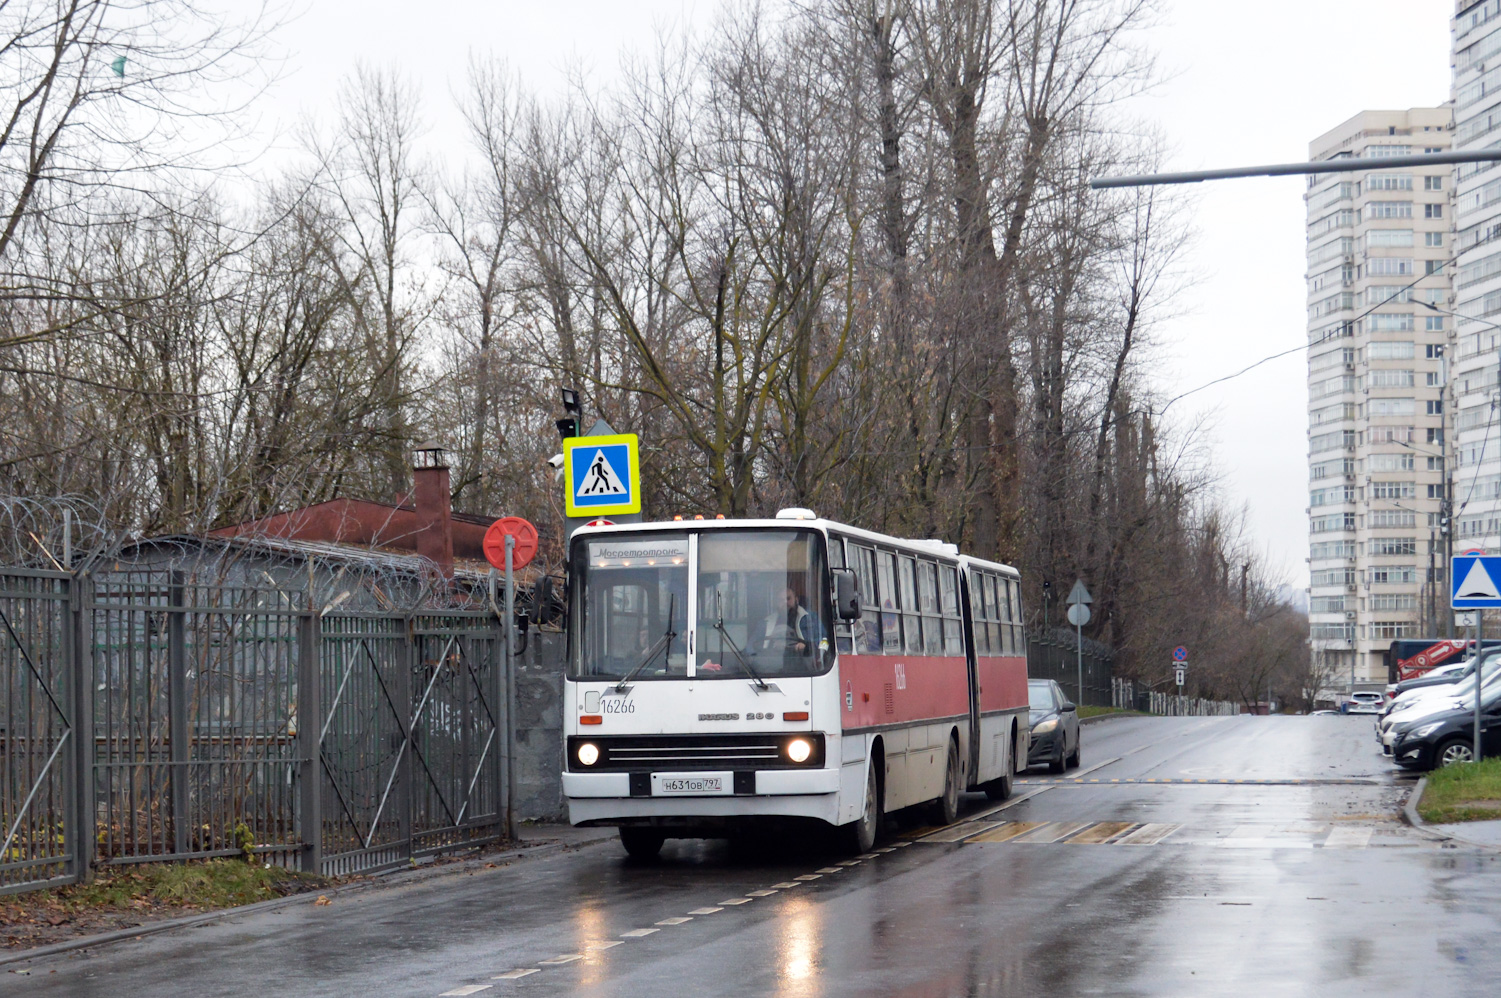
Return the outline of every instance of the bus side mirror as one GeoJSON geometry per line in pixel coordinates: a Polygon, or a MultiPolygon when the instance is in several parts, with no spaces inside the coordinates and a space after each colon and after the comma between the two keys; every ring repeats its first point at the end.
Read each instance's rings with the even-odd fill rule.
{"type": "Polygon", "coordinates": [[[834,586],[835,612],[837,619],[841,621],[851,621],[859,619],[861,615],[856,577],[850,569],[833,569],[832,574],[834,586]]]}

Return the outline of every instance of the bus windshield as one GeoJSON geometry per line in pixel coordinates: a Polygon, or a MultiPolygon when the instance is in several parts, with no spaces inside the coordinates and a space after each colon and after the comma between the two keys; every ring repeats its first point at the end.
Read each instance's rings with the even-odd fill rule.
{"type": "Polygon", "coordinates": [[[696,674],[701,678],[734,678],[751,674],[763,676],[804,676],[824,672],[829,656],[827,585],[817,582],[824,578],[817,535],[804,531],[713,531],[699,535],[697,573],[696,674]]]}
{"type": "Polygon", "coordinates": [[[569,672],[572,678],[653,680],[670,679],[745,679],[815,675],[832,666],[827,575],[817,534],[810,531],[774,530],[712,530],[693,533],[615,534],[578,543],[573,552],[572,647],[569,672]],[[690,589],[695,597],[693,661],[687,660],[690,589]]]}

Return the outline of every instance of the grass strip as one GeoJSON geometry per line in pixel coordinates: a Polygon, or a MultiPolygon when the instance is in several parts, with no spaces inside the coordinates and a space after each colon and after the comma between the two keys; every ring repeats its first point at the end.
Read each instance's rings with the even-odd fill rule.
{"type": "Polygon", "coordinates": [[[1418,805],[1418,812],[1426,822],[1441,823],[1501,819],[1501,758],[1489,758],[1476,763],[1456,764],[1438,769],[1429,774],[1424,794],[1418,805]]]}
{"type": "Polygon", "coordinates": [[[1141,715],[1140,711],[1111,707],[1082,705],[1077,708],[1077,713],[1080,719],[1112,714],[1141,715]]]}

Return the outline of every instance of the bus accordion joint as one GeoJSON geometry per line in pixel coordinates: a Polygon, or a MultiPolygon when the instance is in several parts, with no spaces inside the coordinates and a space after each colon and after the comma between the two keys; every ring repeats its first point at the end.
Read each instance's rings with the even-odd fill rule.
{"type": "Polygon", "coordinates": [[[579,721],[580,725],[598,725],[602,724],[602,715],[596,715],[586,714],[580,716],[579,721]]]}
{"type": "Polygon", "coordinates": [[[808,711],[792,711],[783,713],[783,721],[805,721],[809,720],[810,715],[808,711]]]}

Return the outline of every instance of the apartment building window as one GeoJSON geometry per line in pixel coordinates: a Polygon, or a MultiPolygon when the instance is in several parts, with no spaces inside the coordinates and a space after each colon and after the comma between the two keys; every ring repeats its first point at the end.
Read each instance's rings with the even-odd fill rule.
{"type": "Polygon", "coordinates": [[[1388,303],[1406,304],[1412,300],[1412,289],[1405,286],[1374,286],[1366,289],[1365,298],[1365,303],[1369,305],[1380,305],[1388,303]]]}
{"type": "Polygon", "coordinates": [[[1431,428],[1426,428],[1426,437],[1425,442],[1428,444],[1437,444],[1442,445],[1444,441],[1444,430],[1441,428],[1431,428]]]}
{"type": "Polygon", "coordinates": [[[1443,247],[1443,233],[1439,232],[1426,232],[1424,235],[1425,239],[1423,244],[1427,247],[1443,247]]]}
{"type": "Polygon", "coordinates": [[[1438,203],[1424,205],[1424,217],[1428,219],[1438,219],[1443,217],[1443,205],[1438,203]]]}
{"type": "Polygon", "coordinates": [[[1314,640],[1349,642],[1354,640],[1355,625],[1351,623],[1342,623],[1340,624],[1314,624],[1310,626],[1310,637],[1314,640]]]}
{"type": "Polygon", "coordinates": [[[1310,436],[1310,453],[1319,453],[1342,449],[1353,449],[1356,444],[1356,432],[1352,429],[1310,436]]]}
{"type": "Polygon", "coordinates": [[[1369,470],[1373,472],[1383,472],[1406,471],[1414,470],[1415,459],[1413,454],[1408,453],[1401,454],[1380,454],[1372,455],[1369,459],[1369,470]]]}
{"type": "Polygon", "coordinates": [[[1327,596],[1311,597],[1309,601],[1309,612],[1314,613],[1335,613],[1345,611],[1345,596],[1327,596]]]}
{"type": "Polygon", "coordinates": [[[1366,219],[1412,218],[1413,214],[1413,201],[1374,201],[1366,205],[1366,219]]]}
{"type": "Polygon", "coordinates": [[[1369,624],[1369,637],[1373,640],[1382,640],[1404,638],[1416,636],[1418,626],[1412,622],[1382,621],[1369,624]]]}
{"type": "Polygon", "coordinates": [[[1416,553],[1414,538],[1378,538],[1368,542],[1368,553],[1373,556],[1412,555],[1416,553]]]}
{"type": "MultiPolygon", "coordinates": [[[[1367,355],[1370,360],[1398,360],[1413,359],[1415,355],[1414,343],[1410,341],[1393,341],[1391,342],[1379,342],[1370,344],[1367,349],[1367,355]]],[[[1406,318],[1411,319],[1411,315],[1406,318]]]]}
{"type": "Polygon", "coordinates": [[[1347,531],[1355,531],[1355,512],[1330,514],[1312,518],[1310,522],[1310,531],[1314,533],[1347,531]]]}
{"type": "Polygon", "coordinates": [[[1368,581],[1374,584],[1411,584],[1417,582],[1417,569],[1412,566],[1384,566],[1368,570],[1368,581]]]}
{"type": "Polygon", "coordinates": [[[1425,260],[1425,275],[1430,276],[1443,273],[1444,261],[1440,260],[1425,260]]]}
{"type": "MultiPolygon", "coordinates": [[[[1443,331],[1444,327],[1444,316],[1425,316],[1425,331],[1433,332],[1436,331],[1443,331]]],[[[1434,355],[1431,352],[1433,345],[1429,345],[1429,351],[1428,355],[1431,359],[1434,355]]]]}
{"type": "Polygon", "coordinates": [[[1417,598],[1415,594],[1404,594],[1386,593],[1384,594],[1376,594],[1370,597],[1369,608],[1373,611],[1396,611],[1413,610],[1417,608],[1417,598]]]}
{"type": "Polygon", "coordinates": [[[1413,370],[1394,369],[1392,370],[1372,370],[1369,374],[1369,386],[1375,388],[1397,388],[1414,386],[1415,374],[1413,370]]]}
{"type": "Polygon", "coordinates": [[[1425,403],[1427,415],[1441,415],[1443,411],[1443,404],[1441,399],[1439,400],[1427,400],[1425,403]]]}
{"type": "Polygon", "coordinates": [[[1354,557],[1356,553],[1356,542],[1347,540],[1327,541],[1315,543],[1310,546],[1310,557],[1315,560],[1333,558],[1341,558],[1354,557]]]}
{"type": "Polygon", "coordinates": [[[1392,528],[1415,527],[1415,515],[1414,511],[1396,510],[1378,510],[1368,514],[1367,525],[1372,528],[1392,528]]]}
{"type": "MultiPolygon", "coordinates": [[[[1357,418],[1357,403],[1350,402],[1321,407],[1310,412],[1310,422],[1315,425],[1343,420],[1352,420],[1357,418]]],[[[1413,400],[1406,400],[1410,403],[1413,400]]]]}
{"type": "Polygon", "coordinates": [[[1312,572],[1310,576],[1311,587],[1329,586],[1350,585],[1356,584],[1356,573],[1354,569],[1339,568],[1341,569],[1330,569],[1312,572]]]}
{"type": "Polygon", "coordinates": [[[1425,373],[1425,387],[1441,387],[1441,379],[1440,372],[1430,371],[1425,373]]]}
{"type": "Polygon", "coordinates": [[[1443,499],[1445,486],[1442,482],[1435,484],[1430,484],[1426,486],[1427,492],[1427,498],[1432,499],[1443,499]]]}
{"type": "Polygon", "coordinates": [[[1366,439],[1372,444],[1385,443],[1411,443],[1413,438],[1413,428],[1402,426],[1378,426],[1369,428],[1366,439]]]}
{"type": "Polygon", "coordinates": [[[1431,191],[1444,190],[1442,175],[1437,175],[1433,176],[1424,176],[1424,190],[1431,191]]]}
{"type": "Polygon", "coordinates": [[[1393,399],[1373,399],[1367,403],[1367,415],[1372,418],[1396,416],[1411,416],[1415,414],[1415,400],[1411,399],[1391,398],[1393,399]]]}
{"type": "Polygon", "coordinates": [[[1366,247],[1373,248],[1411,247],[1414,243],[1413,229],[1381,229],[1367,232],[1365,237],[1366,247]]]}
{"type": "Polygon", "coordinates": [[[1391,500],[1409,498],[1415,498],[1416,492],[1415,483],[1408,481],[1371,482],[1370,488],[1371,499],[1387,499],[1391,500]]]}
{"type": "Polygon", "coordinates": [[[1387,332],[1405,332],[1414,330],[1414,318],[1412,314],[1378,314],[1369,316],[1366,320],[1368,332],[1374,333],[1387,332]]]}
{"type": "Polygon", "coordinates": [[[1409,258],[1397,258],[1393,257],[1372,259],[1366,265],[1366,276],[1370,277],[1385,276],[1405,276],[1413,274],[1413,260],[1409,258]]]}
{"type": "Polygon", "coordinates": [[[1426,470],[1433,471],[1444,471],[1444,459],[1441,457],[1435,457],[1431,456],[1426,458],[1426,470]]]}
{"type": "Polygon", "coordinates": [[[1366,191],[1413,190],[1413,174],[1383,173],[1372,173],[1367,175],[1364,183],[1366,191]]]}

